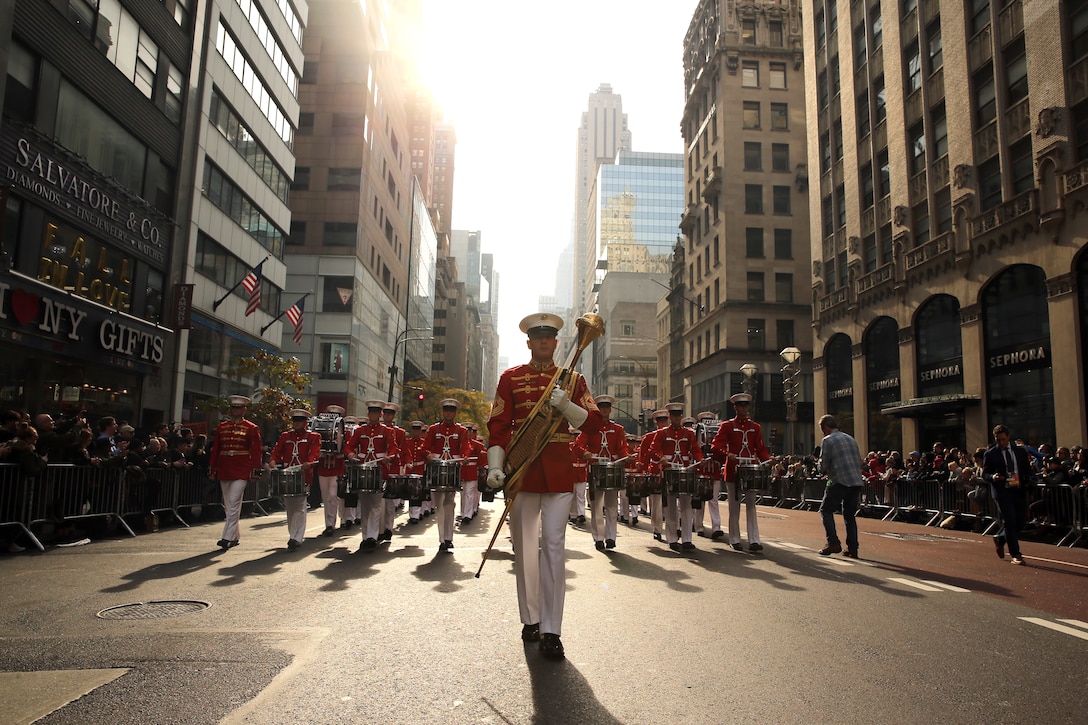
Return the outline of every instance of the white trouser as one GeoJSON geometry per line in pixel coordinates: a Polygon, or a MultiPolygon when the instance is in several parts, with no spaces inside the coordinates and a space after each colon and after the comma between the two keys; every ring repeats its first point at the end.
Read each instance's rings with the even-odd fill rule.
{"type": "Polygon", "coordinates": [[[704,511],[709,511],[712,531],[713,532],[721,530],[721,521],[719,503],[719,499],[721,488],[721,480],[716,480],[713,485],[712,496],[709,501],[705,501],[703,506],[696,510],[695,521],[695,527],[697,531],[702,531],[704,523],[704,511]]]}
{"type": "Polygon", "coordinates": [[[461,508],[461,514],[462,518],[467,517],[471,518],[478,510],[480,498],[478,488],[478,483],[476,479],[462,479],[461,508]]]}
{"type": "Polygon", "coordinates": [[[525,624],[539,624],[541,633],[561,634],[565,593],[565,535],[573,493],[536,493],[520,492],[513,501],[509,518],[511,536],[515,558],[515,570],[521,622],[525,624]]]}
{"type": "Polygon", "coordinates": [[[680,528],[680,540],[689,543],[692,539],[692,529],[694,517],[694,510],[692,506],[692,494],[687,494],[669,495],[669,500],[665,517],[666,538],[669,543],[677,543],[677,529],[680,528]]]}
{"type": "Polygon", "coordinates": [[[346,521],[353,521],[359,517],[359,509],[358,505],[350,507],[345,506],[344,499],[338,497],[338,509],[340,517],[342,523],[346,521]]]}
{"type": "Polygon", "coordinates": [[[333,475],[331,476],[318,476],[318,478],[324,512],[324,520],[326,528],[334,528],[336,524],[337,514],[342,504],[341,500],[337,497],[337,476],[333,475]]]}
{"type": "Polygon", "coordinates": [[[662,533],[664,526],[663,499],[663,494],[651,494],[648,498],[650,499],[649,504],[650,515],[654,533],[662,533]]]}
{"type": "Polygon", "coordinates": [[[613,489],[595,491],[591,504],[591,531],[595,542],[606,540],[616,541],[617,536],[617,519],[618,515],[617,500],[618,490],[613,489]]]}
{"type": "Polygon", "coordinates": [[[381,532],[380,523],[383,501],[381,492],[362,492],[358,493],[359,500],[358,513],[361,520],[362,539],[377,539],[381,532]]]}
{"type": "Polygon", "coordinates": [[[306,510],[307,496],[303,495],[291,495],[284,496],[283,500],[286,512],[289,539],[297,541],[301,543],[304,539],[307,521],[306,510]]]}
{"type": "Polygon", "coordinates": [[[577,482],[574,486],[574,491],[569,510],[569,518],[573,519],[585,515],[586,505],[586,500],[587,482],[577,482]]]}
{"type": "MultiPolygon", "coordinates": [[[[727,481],[728,509],[728,533],[730,544],[740,543],[740,528],[739,524],[740,506],[737,490],[737,484],[733,481],[727,481]]],[[[756,501],[759,493],[742,488],[746,510],[747,536],[749,543],[761,543],[758,527],[756,501]]]]}
{"type": "Polygon", "coordinates": [[[454,530],[455,506],[456,491],[442,490],[444,491],[432,491],[431,495],[436,509],[436,515],[440,542],[452,542],[454,530]]]}
{"type": "Polygon", "coordinates": [[[243,498],[247,483],[246,478],[236,480],[220,480],[226,518],[221,539],[229,541],[239,541],[239,520],[243,498]]]}
{"type": "Polygon", "coordinates": [[[383,532],[387,530],[391,531],[394,525],[396,513],[396,508],[400,501],[399,499],[393,499],[383,498],[382,505],[381,528],[383,532]]]}

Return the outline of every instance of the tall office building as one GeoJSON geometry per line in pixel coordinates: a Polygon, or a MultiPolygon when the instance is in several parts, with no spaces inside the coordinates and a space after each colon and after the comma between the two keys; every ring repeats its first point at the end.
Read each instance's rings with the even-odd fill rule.
{"type": "Polygon", "coordinates": [[[622,112],[622,96],[613,93],[610,84],[603,83],[589,98],[587,111],[582,114],[578,132],[576,152],[574,213],[574,254],[573,307],[582,309],[578,314],[592,309],[592,288],[595,282],[595,271],[598,258],[589,239],[588,216],[589,197],[600,163],[612,163],[619,151],[631,149],[631,134],[627,124],[627,116],[622,112]]]}
{"type": "Polygon", "coordinates": [[[453,202],[453,193],[456,153],[456,134],[454,126],[448,123],[439,123],[435,125],[434,168],[432,175],[432,188],[433,198],[428,198],[435,221],[435,226],[439,235],[448,235],[452,228],[453,202]]]}
{"type": "Polygon", "coordinates": [[[404,60],[385,40],[398,35],[398,16],[389,14],[387,3],[376,0],[345,2],[313,1],[304,49],[305,60],[300,97],[303,107],[295,146],[298,164],[291,194],[292,219],[289,252],[288,299],[313,289],[303,340],[297,346],[286,333],[283,346],[302,361],[303,369],[315,374],[311,392],[320,408],[336,403],[357,414],[366,399],[403,401],[402,380],[429,375],[431,363],[429,333],[422,328],[431,327],[437,244],[411,164],[408,103],[411,99],[404,60]]]}
{"type": "Polygon", "coordinates": [[[203,37],[205,9],[190,0],[165,0],[161,3],[7,0],[0,11],[0,88],[4,112],[0,124],[0,334],[5,350],[0,359],[0,407],[66,416],[84,410],[92,422],[107,414],[144,426],[177,417],[173,396],[177,358],[176,331],[188,318],[178,319],[173,285],[183,264],[192,180],[189,134],[201,104],[199,59],[208,40],[203,37]]]}
{"type": "MultiPolygon", "coordinates": [[[[217,0],[200,8],[208,13],[207,65],[196,83],[200,115],[194,138],[194,188],[184,281],[194,285],[191,330],[179,336],[183,362],[179,369],[182,419],[196,418],[196,404],[209,396],[252,391],[255,380],[225,381],[220,371],[235,359],[260,349],[279,350],[284,324],[272,321],[294,300],[285,291],[287,280],[284,251],[291,223],[288,195],[295,169],[294,148],[299,108],[298,93],[307,5],[277,0],[217,0]],[[227,297],[225,292],[259,268],[260,309],[247,315],[248,292],[240,285],[227,297]]],[[[213,425],[216,415],[205,414],[213,425]]]]}
{"type": "MultiPolygon", "coordinates": [[[[684,41],[685,104],[682,125],[686,151],[686,208],[682,219],[684,270],[682,287],[674,286],[670,296],[674,313],[683,307],[683,360],[669,359],[670,366],[681,366],[689,388],[684,392],[692,410],[710,410],[721,416],[732,415],[726,400],[741,389],[745,370],[756,369],[753,415],[762,423],[774,450],[809,451],[812,425],[792,426],[784,390],[780,351],[794,346],[809,354],[811,334],[809,227],[805,78],[801,50],[801,0],[738,4],[721,0],[701,0],[696,10],[684,41]],[[787,427],[793,440],[785,441],[787,427]]],[[[812,416],[807,392],[799,401],[802,421],[812,416]]]]}
{"type": "Polygon", "coordinates": [[[1088,3],[1017,0],[1007,2],[890,0],[850,4],[807,0],[804,56],[815,84],[808,90],[810,169],[820,171],[811,186],[816,408],[836,414],[866,449],[925,450],[934,442],[970,448],[987,443],[993,425],[1003,422],[1028,443],[1084,444],[1088,433],[1085,420],[1085,364],[1088,341],[1088,217],[1078,213],[1088,196],[1088,3]]]}

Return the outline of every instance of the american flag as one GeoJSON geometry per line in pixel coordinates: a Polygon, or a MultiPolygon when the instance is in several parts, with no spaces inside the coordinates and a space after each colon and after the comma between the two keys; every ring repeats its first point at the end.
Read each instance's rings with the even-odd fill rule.
{"type": "Polygon", "coordinates": [[[303,307],[304,305],[305,295],[286,311],[285,315],[294,327],[294,332],[293,339],[296,344],[300,344],[302,339],[303,320],[304,316],[303,307]]]}
{"type": "Polygon", "coordinates": [[[261,282],[263,261],[246,275],[241,284],[245,291],[249,293],[249,299],[246,310],[245,316],[248,317],[259,308],[261,301],[261,282]]]}

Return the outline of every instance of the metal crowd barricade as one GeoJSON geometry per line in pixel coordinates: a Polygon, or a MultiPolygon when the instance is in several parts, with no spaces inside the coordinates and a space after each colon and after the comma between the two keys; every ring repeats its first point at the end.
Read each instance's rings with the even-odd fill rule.
{"type": "Polygon", "coordinates": [[[29,524],[55,525],[63,521],[106,517],[114,517],[118,524],[131,536],[136,536],[122,516],[123,504],[127,497],[123,473],[120,468],[112,466],[79,466],[71,464],[48,464],[40,480],[39,495],[33,498],[29,524]]]}
{"type": "Polygon", "coordinates": [[[222,490],[218,481],[207,477],[207,469],[202,467],[194,466],[176,470],[177,486],[177,497],[175,511],[176,516],[181,509],[187,509],[190,516],[198,516],[204,507],[214,507],[223,508],[222,490]]]}
{"type": "Polygon", "coordinates": [[[1070,484],[1059,484],[1055,485],[1042,483],[1028,489],[1035,495],[1029,505],[1031,513],[1036,516],[1041,512],[1044,521],[1038,525],[1041,531],[1044,527],[1060,537],[1057,545],[1062,545],[1071,538],[1074,544],[1080,538],[1077,499],[1077,491],[1070,484]],[[1039,502],[1045,502],[1045,506],[1039,507],[1039,502]]]}
{"type": "Polygon", "coordinates": [[[887,514],[882,519],[886,521],[896,520],[903,512],[920,512],[929,517],[924,524],[928,526],[940,519],[943,511],[942,500],[941,483],[936,479],[922,479],[908,480],[900,478],[896,483],[893,489],[891,506],[887,514]]]}
{"type": "Polygon", "coordinates": [[[891,505],[887,499],[887,493],[888,489],[882,481],[874,482],[867,479],[864,483],[859,503],[861,512],[874,512],[882,518],[891,510],[891,505]]]}
{"type": "Polygon", "coordinates": [[[976,532],[983,533],[994,525],[998,517],[996,506],[990,497],[989,484],[981,484],[986,492],[980,503],[977,497],[972,499],[969,494],[978,484],[977,482],[966,485],[953,481],[944,484],[942,491],[943,516],[955,514],[959,519],[976,522],[976,532]]]}
{"type": "Polygon", "coordinates": [[[809,478],[802,481],[802,499],[797,505],[792,508],[796,509],[817,510],[823,501],[824,494],[827,484],[827,478],[809,478]]]}
{"type": "Polygon", "coordinates": [[[775,487],[779,493],[778,498],[774,505],[776,507],[791,507],[800,503],[803,499],[803,479],[786,476],[781,476],[775,480],[775,487]]]}
{"type": "Polygon", "coordinates": [[[32,480],[24,476],[19,466],[12,464],[0,464],[0,528],[16,528],[23,532],[35,547],[41,551],[46,549],[28,526],[32,492],[32,480]]]}
{"type": "Polygon", "coordinates": [[[157,467],[148,469],[145,481],[138,483],[128,481],[129,498],[125,515],[170,512],[183,527],[190,528],[177,511],[180,476],[178,469],[157,467]]]}

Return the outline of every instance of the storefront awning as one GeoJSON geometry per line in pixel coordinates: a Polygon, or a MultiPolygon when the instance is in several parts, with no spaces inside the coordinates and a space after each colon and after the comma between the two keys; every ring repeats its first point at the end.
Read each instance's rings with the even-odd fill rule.
{"type": "Polygon", "coordinates": [[[976,405],[980,403],[980,396],[961,394],[949,394],[896,401],[892,403],[881,406],[881,414],[904,417],[919,417],[950,412],[960,412],[970,405],[976,405]]]}

